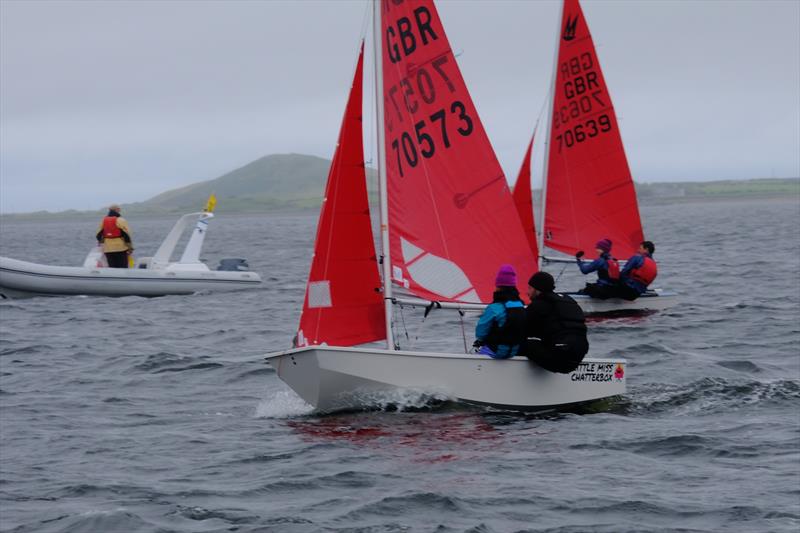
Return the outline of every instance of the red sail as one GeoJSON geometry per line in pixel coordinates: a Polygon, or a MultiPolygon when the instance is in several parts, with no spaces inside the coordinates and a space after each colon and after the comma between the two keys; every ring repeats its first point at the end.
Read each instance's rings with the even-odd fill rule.
{"type": "Polygon", "coordinates": [[[382,0],[382,51],[389,231],[393,281],[404,286],[419,297],[443,301],[491,302],[496,271],[505,262],[514,266],[522,286],[536,268],[505,178],[465,85],[436,9],[431,0],[382,0]]]}
{"type": "Polygon", "coordinates": [[[338,346],[349,346],[385,339],[384,305],[379,289],[381,285],[370,220],[363,154],[362,125],[362,110],[363,43],[342,125],[336,151],[332,161],[319,220],[314,253],[296,343],[301,346],[325,343],[338,346]]]}
{"type": "Polygon", "coordinates": [[[643,237],[635,190],[625,154],[613,105],[600,66],[589,30],[578,0],[565,0],[560,31],[549,151],[544,229],[544,245],[571,255],[581,249],[594,256],[595,243],[602,238],[610,238],[613,243],[612,254],[618,257],[627,257],[634,254],[643,237]]]}
{"type": "Polygon", "coordinates": [[[532,197],[531,180],[531,163],[532,147],[534,142],[535,132],[529,144],[513,189],[513,198],[534,259],[538,261],[539,254],[535,228],[532,197]]]}

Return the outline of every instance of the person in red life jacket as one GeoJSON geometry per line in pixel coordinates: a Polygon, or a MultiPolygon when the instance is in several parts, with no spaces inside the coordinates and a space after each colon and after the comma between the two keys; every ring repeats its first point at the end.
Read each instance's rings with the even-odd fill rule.
{"type": "Polygon", "coordinates": [[[505,264],[500,267],[495,280],[496,290],[493,295],[493,302],[486,307],[476,326],[476,340],[473,345],[476,349],[477,353],[499,359],[509,358],[517,355],[525,339],[525,309],[516,286],[517,277],[513,266],[505,264]]]}
{"type": "Polygon", "coordinates": [[[584,313],[577,303],[569,296],[555,293],[555,281],[549,273],[541,271],[534,274],[528,282],[528,292],[531,302],[526,309],[526,342],[521,353],[543,368],[552,372],[567,373],[574,371],[582,361],[589,349],[584,313]]]}
{"type": "Polygon", "coordinates": [[[584,289],[580,289],[579,293],[588,295],[593,298],[604,299],[617,296],[618,287],[617,286],[620,275],[619,265],[616,259],[611,256],[612,240],[605,238],[596,243],[596,249],[598,258],[589,263],[585,263],[580,259],[584,256],[584,251],[577,252],[575,256],[580,271],[584,274],[589,274],[593,272],[597,272],[598,280],[596,283],[587,283],[584,289]]]}
{"type": "Polygon", "coordinates": [[[128,258],[134,249],[132,243],[130,230],[127,221],[120,216],[121,208],[118,204],[112,204],[109,208],[108,214],[102,220],[98,231],[96,235],[97,241],[102,244],[103,249],[109,268],[128,268],[128,258]]]}
{"type": "Polygon", "coordinates": [[[655,246],[651,241],[643,241],[640,245],[637,254],[628,259],[625,266],[620,274],[620,283],[618,289],[619,296],[627,300],[634,300],[643,294],[657,276],[657,265],[653,257],[655,246]]]}

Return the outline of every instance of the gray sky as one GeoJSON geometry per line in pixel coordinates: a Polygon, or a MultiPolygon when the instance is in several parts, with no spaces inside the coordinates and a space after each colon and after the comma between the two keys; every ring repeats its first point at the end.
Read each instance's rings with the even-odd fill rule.
{"type": "MultiPolygon", "coordinates": [[[[215,177],[267,154],[292,152],[332,157],[364,20],[366,1],[90,1],[0,0],[0,212],[97,208],[108,203],[142,201],[164,190],[215,177]]],[[[582,4],[616,108],[632,172],[637,182],[800,176],[800,0],[637,1],[585,0],[582,4]]],[[[445,0],[437,5],[469,89],[505,172],[514,180],[528,140],[549,88],[559,7],[557,1],[445,0]]]]}

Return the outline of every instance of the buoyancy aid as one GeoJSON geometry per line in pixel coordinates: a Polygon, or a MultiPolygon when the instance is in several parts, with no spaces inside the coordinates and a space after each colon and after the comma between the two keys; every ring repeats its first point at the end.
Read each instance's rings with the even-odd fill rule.
{"type": "Polygon", "coordinates": [[[496,350],[497,346],[502,345],[512,346],[521,344],[526,339],[526,317],[524,305],[520,299],[517,291],[515,289],[508,291],[498,291],[494,293],[493,303],[503,303],[505,310],[506,318],[503,326],[494,325],[488,335],[485,344],[496,350]]]}
{"type": "Polygon", "coordinates": [[[118,238],[122,237],[122,233],[121,229],[117,225],[117,217],[111,216],[106,216],[103,220],[103,238],[106,239],[114,238],[118,238]]]}
{"type": "Polygon", "coordinates": [[[618,260],[610,256],[607,260],[608,269],[607,267],[608,277],[613,281],[617,281],[620,277],[620,269],[618,260]]]}
{"type": "Polygon", "coordinates": [[[657,264],[650,256],[643,256],[643,262],[642,266],[632,269],[628,274],[629,278],[646,286],[650,285],[657,276],[657,264]]]}
{"type": "Polygon", "coordinates": [[[505,307],[506,319],[503,326],[494,326],[490,332],[485,343],[493,349],[501,345],[513,346],[521,344],[526,338],[525,330],[526,320],[525,309],[523,305],[516,305],[512,302],[505,302],[505,307]]]}

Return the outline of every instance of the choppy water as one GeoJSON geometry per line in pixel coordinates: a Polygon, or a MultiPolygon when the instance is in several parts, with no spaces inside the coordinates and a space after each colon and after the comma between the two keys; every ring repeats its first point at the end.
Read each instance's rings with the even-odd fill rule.
{"type": "MultiPolygon", "coordinates": [[[[260,355],[288,345],[296,327],[314,235],[316,215],[221,216],[211,224],[204,256],[213,264],[222,256],[245,256],[266,281],[262,290],[161,298],[45,298],[0,302],[0,530],[21,532],[394,531],[479,532],[536,531],[564,532],[689,531],[798,532],[800,525],[800,205],[798,199],[643,207],[647,236],[657,243],[661,285],[681,292],[681,307],[648,317],[595,321],[591,325],[592,354],[625,356],[629,361],[627,398],[598,412],[539,417],[403,398],[400,409],[318,416],[280,381],[260,355]]],[[[1,255],[48,263],[80,264],[91,241],[96,220],[49,222],[3,222],[0,228],[1,255]]],[[[437,318],[427,325],[418,346],[461,345],[460,326],[450,318],[437,318]]],[[[139,253],[152,253],[173,221],[131,219],[139,253]]],[[[569,268],[558,286],[578,288],[582,280],[569,268]]],[[[418,320],[405,314],[411,335],[418,331],[418,320]]]]}

